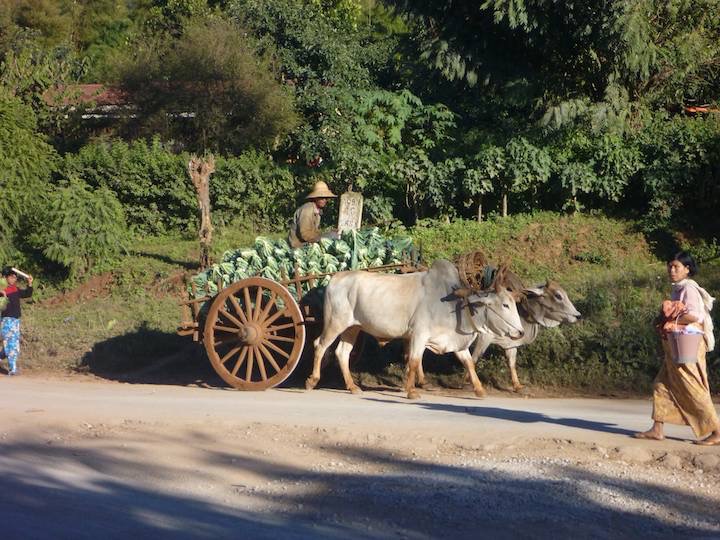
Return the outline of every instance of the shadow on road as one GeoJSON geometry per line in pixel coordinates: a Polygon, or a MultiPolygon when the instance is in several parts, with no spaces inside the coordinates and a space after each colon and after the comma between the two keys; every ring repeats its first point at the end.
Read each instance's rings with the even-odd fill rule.
{"type": "Polygon", "coordinates": [[[212,368],[201,345],[193,342],[191,338],[179,336],[175,334],[142,326],[135,331],[95,343],[90,351],[83,356],[79,369],[102,378],[128,383],[174,385],[184,386],[193,385],[211,387],[223,387],[227,386],[212,368]]]}
{"type": "Polygon", "coordinates": [[[436,538],[717,538],[720,532],[713,500],[632,479],[620,479],[561,465],[543,465],[544,473],[524,474],[499,466],[456,467],[400,458],[384,450],[353,445],[315,448],[319,467],[295,468],[250,451],[240,438],[221,452],[205,435],[188,433],[176,438],[149,433],[133,433],[161,449],[181,445],[194,453],[192,470],[174,466],[171,460],[149,460],[139,450],[109,439],[98,450],[42,444],[4,444],[0,456],[0,510],[4,540],[32,538],[251,538],[255,539],[436,538]],[[332,459],[343,461],[348,468],[344,472],[321,470],[332,459]],[[686,526],[669,526],[661,515],[683,516],[686,526]],[[242,484],[248,478],[254,479],[254,485],[242,484]],[[374,472],[354,472],[360,468],[374,472]]]}
{"type": "MultiPolygon", "coordinates": [[[[577,418],[557,418],[541,413],[519,410],[507,409],[496,407],[458,405],[438,403],[411,402],[416,406],[435,411],[441,411],[465,414],[487,418],[491,418],[522,423],[546,423],[601,432],[631,436],[636,432],[618,427],[616,424],[586,420],[577,418]]],[[[372,398],[364,398],[371,401],[398,404],[394,401],[372,398]]]]}
{"type": "MultiPolygon", "coordinates": [[[[188,386],[195,386],[232,389],[217,374],[210,363],[203,344],[193,342],[191,338],[142,326],[135,331],[117,336],[95,343],[90,351],[82,357],[79,369],[105,379],[134,384],[150,384],[188,386]]],[[[312,357],[313,349],[311,345],[306,347],[294,371],[280,387],[291,388],[304,388],[305,380],[312,370],[312,357]]],[[[323,372],[323,386],[334,388],[344,388],[343,378],[332,355],[323,372]]]]}

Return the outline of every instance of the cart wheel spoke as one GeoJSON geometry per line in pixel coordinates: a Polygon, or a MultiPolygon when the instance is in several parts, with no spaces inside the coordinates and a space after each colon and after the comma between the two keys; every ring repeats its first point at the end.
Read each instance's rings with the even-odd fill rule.
{"type": "Polygon", "coordinates": [[[253,310],[250,298],[249,287],[243,288],[243,295],[245,303],[245,309],[246,319],[249,321],[253,320],[252,316],[253,310]]]}
{"type": "Polygon", "coordinates": [[[244,324],[231,314],[225,309],[221,309],[220,308],[219,313],[223,315],[223,317],[227,319],[231,322],[237,326],[236,330],[242,327],[243,325],[244,324]]]}
{"type": "Polygon", "coordinates": [[[239,346],[232,349],[220,359],[220,364],[224,364],[234,355],[240,351],[243,347],[244,346],[239,346]]]}
{"type": "Polygon", "coordinates": [[[271,297],[259,316],[258,319],[260,321],[264,321],[267,317],[271,308],[275,305],[276,300],[277,296],[273,290],[271,297]]]}
{"type": "Polygon", "coordinates": [[[282,356],[286,358],[290,358],[290,354],[282,349],[271,342],[267,340],[264,340],[264,345],[265,345],[276,352],[282,356]]]}
{"type": "Polygon", "coordinates": [[[238,359],[231,373],[233,377],[234,376],[235,376],[245,360],[248,352],[248,347],[243,347],[238,359]]]}
{"type": "Polygon", "coordinates": [[[235,311],[238,315],[243,324],[247,324],[248,320],[242,308],[239,303],[238,299],[233,295],[235,294],[230,294],[229,297],[235,311]]]}
{"type": "Polygon", "coordinates": [[[256,345],[253,349],[255,356],[256,362],[260,372],[261,378],[263,381],[267,381],[267,376],[266,369],[263,356],[256,345]]]}
{"type": "Polygon", "coordinates": [[[251,383],[252,379],[252,373],[254,362],[254,347],[247,347],[248,353],[248,359],[246,365],[246,375],[245,380],[251,383]]]}
{"type": "Polygon", "coordinates": [[[284,315],[287,311],[287,309],[281,309],[283,310],[279,310],[263,322],[264,326],[266,327],[274,322],[279,318],[284,315]]]}
{"type": "Polygon", "coordinates": [[[273,341],[277,341],[290,343],[294,343],[294,339],[295,338],[276,335],[270,335],[265,338],[273,341]]]}
{"type": "Polygon", "coordinates": [[[213,328],[217,331],[229,333],[236,333],[238,332],[238,328],[233,328],[225,326],[219,325],[215,325],[213,328]]]}
{"type": "Polygon", "coordinates": [[[288,323],[283,325],[271,326],[266,328],[266,332],[274,332],[283,330],[295,327],[296,323],[288,323]]]}
{"type": "Polygon", "coordinates": [[[281,369],[280,368],[277,363],[273,357],[272,353],[261,343],[258,346],[258,348],[267,360],[272,366],[276,373],[279,373],[281,369]]]}
{"type": "Polygon", "coordinates": [[[259,286],[257,288],[255,300],[253,316],[253,320],[256,321],[260,318],[261,310],[262,298],[263,288],[259,286]]]}

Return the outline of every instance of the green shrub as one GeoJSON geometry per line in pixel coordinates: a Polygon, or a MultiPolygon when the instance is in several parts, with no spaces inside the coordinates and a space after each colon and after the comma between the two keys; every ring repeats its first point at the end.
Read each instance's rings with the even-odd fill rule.
{"type": "Polygon", "coordinates": [[[640,209],[645,210],[644,227],[650,231],[660,230],[674,226],[691,224],[714,234],[718,232],[716,215],[720,194],[720,185],[717,164],[720,159],[720,121],[716,118],[698,119],[668,116],[659,114],[639,134],[640,147],[645,165],[639,176],[639,186],[643,192],[641,201],[632,201],[636,210],[640,202],[640,209]]]}
{"type": "Polygon", "coordinates": [[[288,169],[276,165],[268,154],[251,150],[236,157],[221,158],[216,160],[216,171],[211,178],[210,188],[213,219],[216,225],[240,224],[260,230],[265,229],[277,230],[285,227],[287,221],[294,211],[296,198],[299,191],[292,175],[288,169]]]}
{"type": "Polygon", "coordinates": [[[57,190],[54,194],[47,213],[44,217],[43,226],[38,235],[38,242],[42,245],[44,255],[50,260],[60,264],[68,269],[71,277],[84,274],[95,266],[109,263],[118,255],[127,237],[127,230],[122,206],[110,190],[104,187],[93,191],[85,184],[77,180],[73,180],[65,187],[57,190]]]}
{"type": "Polygon", "coordinates": [[[129,144],[121,141],[95,143],[85,146],[76,154],[68,154],[65,159],[64,176],[78,178],[94,189],[104,187],[111,190],[122,205],[130,225],[144,233],[158,234],[185,229],[194,224],[197,205],[193,189],[186,170],[187,156],[173,154],[156,138],[149,143],[139,140],[129,144]]]}
{"type": "MultiPolygon", "coordinates": [[[[112,191],[123,206],[130,226],[145,234],[164,234],[172,232],[194,231],[197,225],[198,208],[195,192],[187,172],[188,155],[173,153],[156,137],[150,143],[138,139],[130,144],[120,141],[95,143],[85,146],[76,154],[66,155],[63,174],[67,177],[77,177],[93,188],[106,187],[112,191]]],[[[284,228],[287,220],[292,214],[297,193],[293,177],[287,168],[277,166],[268,154],[252,150],[235,157],[220,157],[216,159],[216,170],[210,181],[212,218],[215,225],[239,224],[274,229],[284,228]]]]}

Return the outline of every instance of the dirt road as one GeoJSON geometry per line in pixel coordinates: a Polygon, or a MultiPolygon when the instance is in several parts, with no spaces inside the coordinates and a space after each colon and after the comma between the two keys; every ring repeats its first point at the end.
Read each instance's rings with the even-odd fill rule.
{"type": "Polygon", "coordinates": [[[393,391],[369,392],[357,397],[338,391],[272,390],[258,394],[226,390],[22,377],[0,377],[0,510],[2,538],[440,538],[720,538],[720,448],[701,448],[687,443],[693,436],[687,427],[668,427],[669,440],[657,443],[633,440],[627,435],[648,426],[651,402],[633,400],[477,398],[424,392],[422,401],[412,402],[393,391]]]}

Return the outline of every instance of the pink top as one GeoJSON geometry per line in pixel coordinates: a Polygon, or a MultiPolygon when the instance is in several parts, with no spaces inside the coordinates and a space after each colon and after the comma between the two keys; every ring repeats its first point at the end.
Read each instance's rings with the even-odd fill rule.
{"type": "Polygon", "coordinates": [[[672,285],[671,300],[683,302],[687,309],[687,313],[695,317],[697,322],[698,323],[702,324],[705,314],[704,304],[700,294],[694,285],[685,284],[681,282],[672,285]]]}

